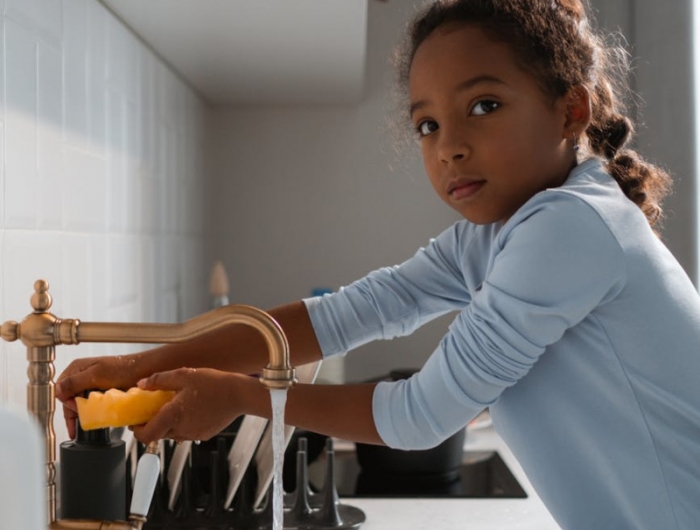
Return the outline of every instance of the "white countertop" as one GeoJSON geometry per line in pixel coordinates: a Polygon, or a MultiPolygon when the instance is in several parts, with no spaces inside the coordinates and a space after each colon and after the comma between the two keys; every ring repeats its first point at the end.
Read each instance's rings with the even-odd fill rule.
{"type": "Polygon", "coordinates": [[[491,427],[475,429],[468,428],[465,450],[496,450],[505,462],[527,494],[526,499],[477,499],[473,498],[449,499],[392,499],[342,498],[339,502],[360,508],[366,515],[366,522],[361,526],[361,530],[385,530],[390,529],[413,530],[478,530],[561,530],[534,491],[517,461],[503,441],[491,427]]]}

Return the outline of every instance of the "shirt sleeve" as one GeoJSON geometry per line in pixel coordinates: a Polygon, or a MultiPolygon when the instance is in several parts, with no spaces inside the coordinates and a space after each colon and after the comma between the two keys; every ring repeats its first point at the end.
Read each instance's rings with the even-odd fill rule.
{"type": "Polygon", "coordinates": [[[470,244],[474,227],[457,223],[434,239],[411,258],[400,265],[379,269],[334,293],[304,300],[316,335],[325,357],[342,354],[373,340],[386,339],[407,335],[430,320],[450,311],[460,309],[470,300],[470,293],[457,260],[461,246],[470,244]]]}
{"type": "Polygon", "coordinates": [[[567,330],[585,318],[595,307],[612,299],[620,290],[626,276],[622,251],[616,239],[595,210],[582,200],[564,192],[546,192],[523,212],[519,212],[505,225],[494,250],[493,262],[481,289],[458,315],[439,345],[419,373],[407,380],[393,383],[378,383],[373,398],[373,412],[379,435],[388,446],[409,449],[420,449],[436,445],[463,427],[485,407],[494,403],[505,389],[524,377],[549,345],[559,340],[567,330]]]}

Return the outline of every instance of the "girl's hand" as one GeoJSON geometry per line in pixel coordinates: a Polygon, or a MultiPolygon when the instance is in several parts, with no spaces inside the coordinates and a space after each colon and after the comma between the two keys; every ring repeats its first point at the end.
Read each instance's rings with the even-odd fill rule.
{"type": "Polygon", "coordinates": [[[74,440],[76,435],[76,429],[77,407],[74,398],[87,390],[106,390],[112,388],[126,389],[135,386],[140,377],[137,368],[138,354],[133,355],[84,358],[73,361],[60,375],[55,387],[56,396],[63,404],[63,411],[69,436],[74,440]]]}
{"type": "Polygon", "coordinates": [[[185,440],[208,440],[219,433],[241,414],[234,392],[237,383],[236,379],[245,376],[206,368],[182,368],[175,370],[156,373],[138,382],[138,387],[145,390],[176,390],[176,396],[165,405],[160,410],[148,423],[133,428],[135,437],[143,443],[164,439],[171,439],[179,442],[185,440]]]}

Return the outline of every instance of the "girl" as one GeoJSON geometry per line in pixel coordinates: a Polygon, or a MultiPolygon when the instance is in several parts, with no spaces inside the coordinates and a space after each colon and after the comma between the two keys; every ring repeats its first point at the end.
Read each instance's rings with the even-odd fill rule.
{"type": "MultiPolygon", "coordinates": [[[[621,113],[611,74],[619,50],[605,50],[590,26],[581,0],[442,0],[432,3],[411,25],[401,71],[408,97],[406,108],[419,141],[426,171],[439,197],[465,217],[400,265],[379,270],[333,294],[294,303],[269,311],[287,333],[294,365],[344,353],[368,341],[408,334],[429,320],[450,311],[460,311],[421,372],[403,382],[356,385],[298,385],[289,391],[286,422],[335,437],[408,449],[428,448],[452,435],[488,406],[498,431],[520,461],[534,487],[560,525],[567,529],[691,529],[700,521],[700,354],[700,301],[694,286],[654,232],[669,176],[624,147],[631,134],[631,123],[621,113]]],[[[242,413],[270,417],[269,393],[250,374],[268,362],[262,342],[254,330],[234,326],[183,345],[171,345],[128,356],[74,361],[61,376],[57,389],[72,434],[75,415],[72,397],[86,388],[130,387],[177,390],[176,398],[147,424],[133,428],[138,439],[209,439],[242,413]]]]}

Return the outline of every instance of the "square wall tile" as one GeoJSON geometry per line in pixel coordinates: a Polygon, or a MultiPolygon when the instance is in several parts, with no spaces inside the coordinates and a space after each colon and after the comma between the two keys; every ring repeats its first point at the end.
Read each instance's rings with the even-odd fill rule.
{"type": "Polygon", "coordinates": [[[35,0],[25,3],[33,3],[35,10],[35,26],[38,34],[42,40],[55,46],[59,46],[63,37],[63,20],[62,16],[63,0],[35,0]]]}
{"type": "Polygon", "coordinates": [[[158,139],[160,156],[157,177],[160,181],[159,214],[159,223],[162,233],[169,234],[177,233],[178,225],[177,212],[179,188],[177,178],[178,161],[177,156],[177,134],[161,122],[160,135],[158,139]]]}
{"type": "Polygon", "coordinates": [[[31,28],[36,22],[36,18],[37,12],[34,1],[30,0],[4,0],[5,2],[4,11],[5,17],[19,23],[28,28],[31,28]]]}
{"type": "Polygon", "coordinates": [[[38,172],[39,187],[36,194],[38,204],[37,223],[38,228],[57,230],[63,226],[63,206],[61,198],[64,182],[63,114],[62,107],[63,102],[62,57],[60,50],[39,41],[38,46],[38,89],[37,114],[38,118],[37,135],[37,157],[36,164],[38,172]]]}
{"type": "Polygon", "coordinates": [[[27,30],[13,22],[6,21],[5,27],[6,45],[5,62],[6,109],[5,124],[6,169],[5,178],[5,226],[11,228],[36,228],[37,207],[35,197],[38,180],[36,167],[37,157],[37,45],[35,37],[27,30]]]}
{"type": "Polygon", "coordinates": [[[5,46],[5,21],[0,18],[0,121],[4,122],[5,116],[5,65],[7,61],[6,59],[5,46]]]}
{"type": "Polygon", "coordinates": [[[111,16],[100,3],[92,1],[88,4],[87,15],[87,78],[88,106],[88,130],[92,149],[101,154],[105,154],[108,148],[106,142],[107,104],[107,38],[106,33],[108,20],[111,16]]]}
{"type": "Polygon", "coordinates": [[[139,271],[140,277],[139,281],[140,287],[141,306],[143,311],[144,322],[156,322],[155,306],[155,302],[157,294],[156,289],[157,284],[156,279],[155,253],[156,253],[155,237],[147,235],[141,237],[141,254],[142,252],[141,266],[139,271]]]}
{"type": "Polygon", "coordinates": [[[66,172],[62,193],[57,196],[62,199],[65,210],[65,230],[95,234],[104,233],[106,225],[107,185],[107,176],[106,161],[100,156],[67,144],[65,148],[66,172]]]}
{"type": "Polygon", "coordinates": [[[93,267],[91,249],[90,250],[91,239],[89,235],[67,233],[62,236],[63,263],[64,275],[63,281],[64,289],[62,303],[64,312],[63,318],[78,318],[85,321],[87,316],[92,313],[93,294],[92,273],[93,267]]]}
{"type": "MultiPolygon", "coordinates": [[[[7,357],[8,353],[5,341],[0,341],[0,402],[8,402],[7,394],[8,376],[7,377],[8,367],[7,357]]],[[[1,272],[4,267],[4,229],[0,228],[0,293],[4,293],[4,288],[3,275],[1,272]]],[[[4,310],[2,310],[0,316],[0,322],[4,322],[7,320],[19,320],[16,318],[5,318],[4,310]]]]}
{"type": "Polygon", "coordinates": [[[107,250],[109,278],[107,303],[109,310],[135,304],[139,299],[142,258],[142,250],[139,237],[132,235],[112,235],[107,238],[108,246],[107,250]]]}
{"type": "Polygon", "coordinates": [[[138,101],[139,109],[139,117],[141,121],[142,139],[141,146],[144,169],[147,176],[153,177],[155,173],[156,159],[157,155],[155,139],[156,132],[155,128],[156,104],[156,97],[154,89],[156,59],[150,54],[142,59],[141,64],[142,71],[140,96],[138,101]]]}
{"type": "Polygon", "coordinates": [[[133,65],[130,64],[133,59],[132,53],[133,49],[130,45],[129,40],[134,38],[118,19],[110,15],[107,20],[106,34],[107,38],[107,58],[106,62],[107,74],[107,80],[111,89],[124,96],[127,94],[127,86],[129,82],[128,76],[133,65]]]}
{"type": "Polygon", "coordinates": [[[141,176],[140,144],[141,138],[140,121],[137,114],[138,112],[136,104],[126,99],[124,103],[124,151],[123,160],[125,173],[124,184],[125,203],[123,205],[125,216],[125,230],[130,233],[141,233],[141,197],[139,193],[139,187],[141,176]]]}
{"type": "Polygon", "coordinates": [[[181,249],[183,244],[182,240],[176,237],[167,235],[157,237],[154,243],[155,254],[153,258],[157,277],[156,292],[161,293],[168,291],[175,291],[181,281],[180,274],[181,270],[180,265],[182,258],[182,254],[181,249]]]}
{"type": "MultiPolygon", "coordinates": [[[[5,159],[5,127],[4,123],[0,123],[0,189],[5,190],[5,166],[6,168],[5,159]]],[[[0,228],[4,228],[5,224],[5,203],[6,201],[4,193],[0,200],[0,228]]],[[[2,262],[0,260],[0,267],[2,266],[2,262]]]]}
{"type": "Polygon", "coordinates": [[[137,190],[140,200],[140,214],[141,216],[139,224],[141,228],[141,233],[148,235],[155,233],[156,227],[158,196],[158,184],[156,179],[145,176],[137,181],[138,191],[137,190]]]}
{"type": "Polygon", "coordinates": [[[177,290],[162,291],[156,299],[156,307],[155,311],[156,315],[156,321],[164,323],[175,323],[183,321],[182,314],[180,310],[179,295],[177,290]]]}
{"type": "Polygon", "coordinates": [[[64,24],[63,52],[64,74],[64,96],[65,130],[66,140],[75,146],[87,147],[88,135],[87,119],[88,121],[87,94],[88,79],[87,72],[87,60],[88,48],[87,43],[86,5],[85,0],[65,0],[63,14],[64,24]]]}
{"type": "Polygon", "coordinates": [[[107,252],[108,244],[108,238],[103,235],[88,234],[88,246],[90,253],[91,272],[90,293],[90,308],[87,314],[87,318],[94,321],[106,321],[107,319],[109,288],[109,268],[108,264],[110,257],[107,252]]]}
{"type": "Polygon", "coordinates": [[[126,219],[127,213],[127,188],[126,139],[126,103],[122,95],[110,89],[107,93],[107,142],[109,147],[107,153],[107,180],[107,230],[114,232],[125,232],[127,224],[126,219]]]}
{"type": "Polygon", "coordinates": [[[207,275],[209,271],[205,273],[204,260],[204,243],[203,238],[197,237],[189,237],[185,239],[182,255],[179,261],[180,267],[180,276],[189,280],[182,283],[183,290],[182,295],[183,306],[182,310],[184,319],[188,319],[202,313],[208,309],[209,302],[208,279],[207,275]]]}

